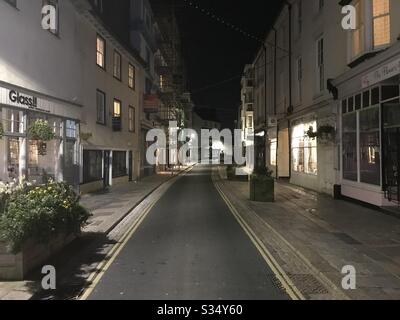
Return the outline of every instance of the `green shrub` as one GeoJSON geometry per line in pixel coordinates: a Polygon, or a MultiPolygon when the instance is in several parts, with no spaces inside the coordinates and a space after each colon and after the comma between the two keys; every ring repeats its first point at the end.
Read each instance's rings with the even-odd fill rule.
{"type": "Polygon", "coordinates": [[[48,141],[55,139],[55,135],[53,129],[47,121],[39,119],[32,123],[28,129],[28,135],[31,139],[45,142],[48,141]]]}
{"type": "Polygon", "coordinates": [[[26,243],[31,240],[36,242],[45,244],[58,235],[79,234],[81,230],[91,215],[88,211],[79,204],[79,197],[70,186],[64,183],[55,183],[51,182],[45,185],[36,187],[30,186],[24,186],[3,197],[3,213],[0,212],[0,240],[6,242],[13,253],[17,253],[21,251],[26,243]]]}

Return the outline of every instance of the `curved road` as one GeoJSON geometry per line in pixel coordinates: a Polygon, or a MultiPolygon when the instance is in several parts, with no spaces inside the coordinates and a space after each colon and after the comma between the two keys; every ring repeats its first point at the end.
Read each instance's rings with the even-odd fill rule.
{"type": "Polygon", "coordinates": [[[105,299],[110,300],[218,300],[275,300],[288,299],[287,295],[274,285],[272,272],[246,234],[234,217],[214,186],[211,177],[211,167],[197,166],[188,174],[176,182],[156,204],[101,279],[90,296],[91,300],[105,299]]]}

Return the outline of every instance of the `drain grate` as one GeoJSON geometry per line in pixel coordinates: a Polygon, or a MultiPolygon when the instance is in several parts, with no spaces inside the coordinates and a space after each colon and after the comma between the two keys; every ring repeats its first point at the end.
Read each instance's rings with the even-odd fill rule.
{"type": "Polygon", "coordinates": [[[302,294],[306,296],[328,294],[329,292],[313,275],[307,274],[289,274],[289,278],[290,277],[292,281],[302,294]]]}

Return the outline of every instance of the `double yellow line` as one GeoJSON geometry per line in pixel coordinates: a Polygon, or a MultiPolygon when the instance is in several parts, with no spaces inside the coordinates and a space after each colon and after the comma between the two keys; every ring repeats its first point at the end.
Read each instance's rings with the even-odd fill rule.
{"type": "Polygon", "coordinates": [[[256,234],[242,217],[222,190],[217,183],[213,181],[215,187],[224,201],[227,205],[234,216],[240,225],[246,233],[259,252],[275,275],[289,296],[293,300],[306,300],[306,299],[279,264],[256,234]]]}
{"type": "Polygon", "coordinates": [[[142,223],[146,218],[149,213],[161,197],[162,194],[155,199],[146,207],[141,215],[134,223],[125,233],[121,238],[117,244],[109,251],[105,258],[96,268],[94,272],[92,272],[87,281],[90,285],[87,287],[79,298],[79,300],[87,300],[93,292],[95,288],[99,283],[107,271],[124,248],[142,223]]]}

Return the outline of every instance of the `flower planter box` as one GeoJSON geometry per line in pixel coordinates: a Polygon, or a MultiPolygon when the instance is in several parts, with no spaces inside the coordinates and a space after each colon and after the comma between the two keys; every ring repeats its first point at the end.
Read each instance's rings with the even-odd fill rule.
{"type": "Polygon", "coordinates": [[[250,200],[260,202],[274,202],[275,199],[274,194],[274,190],[275,182],[273,178],[265,176],[255,175],[251,175],[249,183],[250,185],[250,200]]]}
{"type": "Polygon", "coordinates": [[[34,242],[27,243],[21,253],[15,254],[8,252],[6,244],[0,241],[0,281],[22,281],[29,272],[39,267],[48,260],[51,256],[55,254],[75,239],[76,239],[76,235],[71,235],[67,236],[63,235],[55,238],[47,244],[38,244],[34,242]]]}

